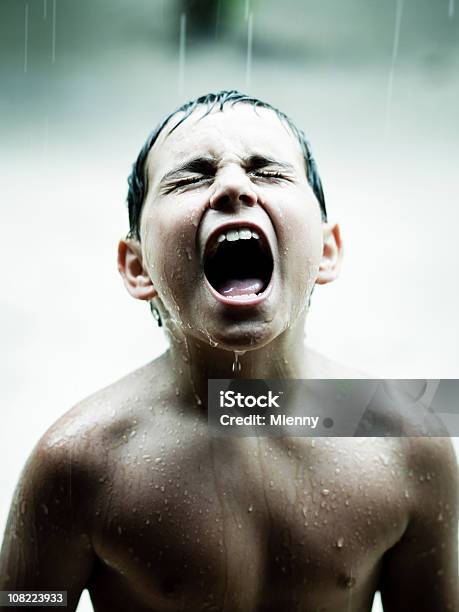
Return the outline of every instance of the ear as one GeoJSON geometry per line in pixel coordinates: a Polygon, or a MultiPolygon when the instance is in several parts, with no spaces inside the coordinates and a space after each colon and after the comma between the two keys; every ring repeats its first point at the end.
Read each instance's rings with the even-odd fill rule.
{"type": "Polygon", "coordinates": [[[129,239],[127,240],[120,240],[118,248],[118,269],[123,279],[125,286],[128,291],[134,298],[142,300],[150,300],[158,295],[148,274],[144,268],[140,243],[137,240],[129,239]]]}
{"type": "Polygon", "coordinates": [[[340,271],[343,252],[339,224],[323,223],[323,251],[318,274],[316,281],[317,284],[325,284],[335,280],[338,276],[340,271]]]}

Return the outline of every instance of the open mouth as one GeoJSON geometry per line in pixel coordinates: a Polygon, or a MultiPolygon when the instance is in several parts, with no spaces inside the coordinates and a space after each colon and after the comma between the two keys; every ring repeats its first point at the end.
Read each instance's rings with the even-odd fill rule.
{"type": "Polygon", "coordinates": [[[260,230],[249,226],[234,227],[224,228],[213,234],[208,241],[204,255],[204,273],[210,285],[219,296],[233,302],[246,303],[255,300],[264,294],[270,283],[273,271],[273,257],[267,240],[260,230]]]}

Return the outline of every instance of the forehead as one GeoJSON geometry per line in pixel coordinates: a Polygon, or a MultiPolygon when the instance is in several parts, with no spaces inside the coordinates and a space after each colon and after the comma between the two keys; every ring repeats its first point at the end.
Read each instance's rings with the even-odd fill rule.
{"type": "Polygon", "coordinates": [[[218,108],[205,116],[206,108],[199,107],[170,134],[170,130],[179,122],[183,115],[179,114],[164,128],[151,150],[147,160],[148,174],[153,178],[172,169],[176,164],[200,154],[213,156],[219,159],[244,158],[250,155],[257,154],[287,162],[298,168],[304,168],[303,154],[299,142],[290,130],[272,110],[259,107],[255,109],[252,105],[242,103],[234,106],[225,106],[221,112],[218,108]]]}

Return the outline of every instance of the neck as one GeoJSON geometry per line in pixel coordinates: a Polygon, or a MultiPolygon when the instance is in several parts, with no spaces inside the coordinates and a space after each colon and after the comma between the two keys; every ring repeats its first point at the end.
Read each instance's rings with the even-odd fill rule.
{"type": "Polygon", "coordinates": [[[206,406],[208,379],[214,378],[229,379],[283,379],[308,378],[308,371],[304,338],[305,313],[297,319],[294,326],[288,328],[266,346],[245,351],[233,351],[212,346],[193,336],[175,333],[170,335],[171,343],[168,353],[169,365],[175,379],[176,391],[183,397],[189,397],[193,403],[206,406]]]}

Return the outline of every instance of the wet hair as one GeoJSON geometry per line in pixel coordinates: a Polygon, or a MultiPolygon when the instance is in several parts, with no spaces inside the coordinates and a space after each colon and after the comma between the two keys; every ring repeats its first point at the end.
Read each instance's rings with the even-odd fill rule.
{"type": "Polygon", "coordinates": [[[316,163],[312,155],[310,145],[303,131],[299,129],[287,115],[270,104],[235,90],[226,91],[224,90],[217,93],[210,93],[187,102],[165,117],[151,133],[148,137],[133,165],[131,173],[128,179],[128,193],[127,198],[130,228],[128,237],[140,239],[140,219],[142,207],[148,186],[145,165],[149,152],[160,134],[171,119],[179,113],[183,113],[181,119],[168,133],[172,132],[182,123],[199,107],[205,107],[206,111],[203,117],[208,116],[215,108],[222,112],[226,104],[232,106],[241,103],[252,105],[255,111],[259,108],[265,108],[273,111],[283,123],[287,125],[300,144],[305,162],[307,179],[319,203],[322,218],[325,222],[327,218],[325,200],[321,182],[316,163]]]}

